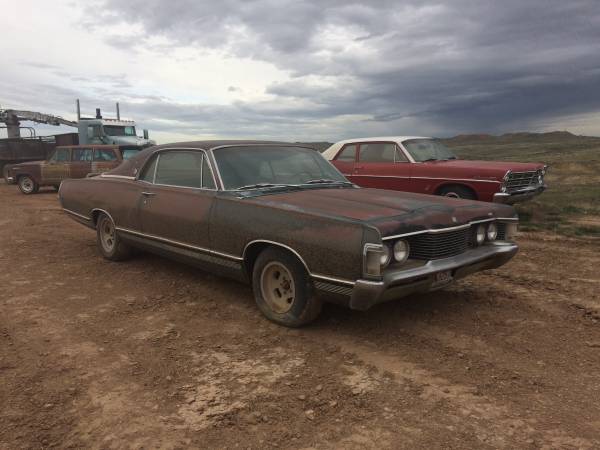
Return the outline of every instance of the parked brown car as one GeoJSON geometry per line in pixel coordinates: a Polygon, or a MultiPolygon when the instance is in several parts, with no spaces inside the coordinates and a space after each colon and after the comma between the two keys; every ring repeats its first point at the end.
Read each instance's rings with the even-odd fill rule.
{"type": "Polygon", "coordinates": [[[154,147],[142,151],[115,169],[96,177],[63,181],[59,191],[59,198],[63,208],[71,217],[96,231],[99,250],[108,260],[123,260],[134,246],[181,260],[218,273],[251,282],[258,307],[270,319],[286,326],[299,326],[312,320],[319,314],[323,300],[337,301],[355,309],[364,310],[379,302],[396,299],[411,293],[431,291],[474,272],[501,266],[515,255],[518,246],[510,241],[518,220],[513,206],[403,192],[360,188],[349,182],[319,153],[296,144],[265,142],[210,141],[181,143],[154,147]]]}
{"type": "Polygon", "coordinates": [[[32,194],[37,192],[41,186],[53,186],[57,189],[63,180],[70,178],[83,178],[90,174],[105,172],[118,166],[124,160],[137,153],[139,149],[121,149],[117,146],[107,145],[100,145],[94,146],[85,145],[81,146],[58,146],[48,159],[44,161],[35,161],[22,163],[9,166],[6,172],[6,179],[9,184],[17,184],[23,194],[32,194]]]}

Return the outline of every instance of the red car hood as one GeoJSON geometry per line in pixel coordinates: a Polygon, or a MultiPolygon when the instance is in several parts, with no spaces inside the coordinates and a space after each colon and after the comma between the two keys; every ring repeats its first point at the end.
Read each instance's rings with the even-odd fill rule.
{"type": "Polygon", "coordinates": [[[245,199],[245,200],[276,208],[280,208],[306,214],[311,214],[349,220],[354,220],[366,222],[378,228],[382,236],[398,234],[426,229],[446,228],[478,220],[496,217],[509,218],[516,217],[516,212],[511,206],[505,205],[388,190],[361,188],[357,189],[347,188],[311,189],[262,195],[245,199]]]}

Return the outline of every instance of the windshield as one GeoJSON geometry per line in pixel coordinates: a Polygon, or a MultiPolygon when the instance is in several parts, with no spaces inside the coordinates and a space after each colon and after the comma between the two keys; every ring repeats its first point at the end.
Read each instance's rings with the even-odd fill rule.
{"type": "Polygon", "coordinates": [[[104,125],[104,132],[109,136],[136,136],[136,131],[134,126],[124,126],[104,125]]]}
{"type": "Polygon", "coordinates": [[[349,183],[340,173],[315,150],[297,147],[254,145],[256,146],[232,147],[225,147],[214,151],[215,160],[225,189],[232,190],[243,188],[257,188],[284,185],[342,183],[349,183]]]}
{"type": "Polygon", "coordinates": [[[456,157],[451,150],[439,141],[428,139],[413,139],[401,142],[416,162],[421,162],[435,160],[443,160],[456,159],[456,157]]]}

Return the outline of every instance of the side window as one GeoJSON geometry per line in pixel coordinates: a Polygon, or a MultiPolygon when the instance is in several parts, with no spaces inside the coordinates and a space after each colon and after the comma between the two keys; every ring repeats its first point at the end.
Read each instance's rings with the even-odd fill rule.
{"type": "Polygon", "coordinates": [[[396,145],[393,143],[370,143],[368,144],[361,144],[360,151],[360,161],[363,162],[385,163],[389,162],[393,163],[396,159],[396,145]]]}
{"type": "Polygon", "coordinates": [[[92,125],[87,127],[87,135],[88,139],[94,141],[92,140],[96,139],[101,136],[101,126],[99,125],[92,125]]]}
{"type": "Polygon", "coordinates": [[[206,156],[204,155],[202,165],[202,187],[209,189],[215,189],[216,188],[213,177],[212,171],[206,156]]]}
{"type": "Polygon", "coordinates": [[[78,149],[73,149],[72,156],[72,161],[77,162],[88,162],[92,161],[92,149],[86,149],[76,148],[78,149]]]}
{"type": "Polygon", "coordinates": [[[70,161],[70,150],[67,148],[57,148],[55,152],[50,159],[50,161],[61,162],[66,162],[70,161]]]}
{"type": "Polygon", "coordinates": [[[146,164],[141,175],[140,175],[139,179],[150,183],[154,183],[154,177],[157,160],[158,155],[154,155],[152,158],[151,162],[146,164]]]}
{"type": "Polygon", "coordinates": [[[348,144],[343,148],[341,152],[337,155],[336,160],[340,161],[353,162],[355,161],[357,146],[356,144],[348,144]]]}
{"type": "Polygon", "coordinates": [[[203,153],[191,151],[170,151],[161,153],[158,158],[158,165],[156,171],[155,183],[166,185],[198,188],[202,187],[202,173],[203,153]]]}
{"type": "Polygon", "coordinates": [[[111,161],[116,161],[117,157],[114,151],[115,150],[105,149],[100,149],[96,148],[94,152],[94,161],[102,162],[111,161]]]}

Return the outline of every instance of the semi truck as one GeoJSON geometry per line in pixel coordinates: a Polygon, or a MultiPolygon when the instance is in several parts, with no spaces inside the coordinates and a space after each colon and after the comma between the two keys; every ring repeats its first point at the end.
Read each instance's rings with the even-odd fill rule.
{"type": "Polygon", "coordinates": [[[137,136],[135,122],[130,120],[122,120],[120,116],[119,103],[116,104],[117,118],[103,118],[100,108],[96,108],[95,117],[82,117],[80,111],[80,103],[77,99],[77,121],[70,121],[58,116],[36,112],[10,109],[0,109],[0,124],[4,122],[7,133],[7,139],[0,139],[0,167],[6,182],[7,178],[7,168],[10,164],[47,159],[57,146],[74,145],[118,145],[122,150],[133,149],[140,149],[155,145],[155,141],[149,139],[147,130],[143,130],[143,137],[137,136]],[[77,128],[77,133],[65,133],[48,136],[38,137],[32,127],[22,127],[20,123],[25,121],[54,125],[64,125],[77,128]],[[21,137],[21,130],[28,130],[30,135],[26,137],[21,137]]]}

